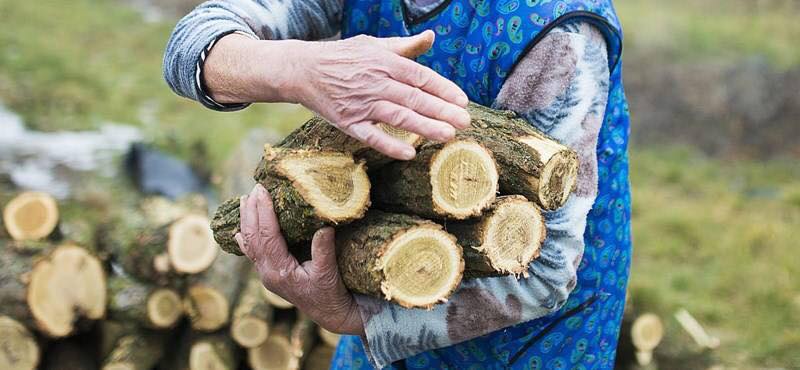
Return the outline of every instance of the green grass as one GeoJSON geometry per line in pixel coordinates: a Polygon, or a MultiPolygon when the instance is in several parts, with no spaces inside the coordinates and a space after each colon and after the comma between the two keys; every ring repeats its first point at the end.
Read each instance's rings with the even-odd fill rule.
{"type": "Polygon", "coordinates": [[[143,128],[147,136],[162,145],[183,152],[196,140],[208,142],[212,158],[221,159],[248,128],[262,126],[284,131],[309,115],[298,107],[282,105],[254,106],[242,113],[215,113],[187,100],[177,98],[168,88],[161,76],[162,52],[174,23],[144,24],[138,13],[111,0],[38,0],[32,1],[0,0],[0,93],[0,101],[23,116],[31,127],[44,130],[92,128],[109,121],[136,125],[143,128]]]}
{"type": "MultiPolygon", "coordinates": [[[[800,272],[797,262],[797,232],[800,228],[800,167],[792,162],[747,163],[727,162],[705,158],[690,150],[662,149],[635,150],[631,155],[634,196],[634,230],[635,250],[631,290],[638,307],[669,319],[676,309],[685,307],[723,340],[715,357],[725,364],[745,367],[764,366],[800,366],[800,272]]],[[[161,55],[173,22],[144,24],[139,15],[115,0],[0,0],[0,101],[23,116],[29,125],[42,130],[89,129],[109,121],[137,125],[160,146],[184,155],[196,139],[208,144],[213,165],[219,163],[250,127],[268,127],[284,133],[308,116],[308,112],[286,105],[258,105],[239,113],[215,113],[171,94],[161,76],[161,55]]],[[[628,53],[644,53],[654,50],[680,58],[714,58],[733,59],[755,54],[765,55],[780,66],[800,65],[799,31],[796,13],[782,9],[761,9],[754,17],[749,9],[752,2],[712,0],[707,2],[638,0],[618,0],[617,5],[626,27],[628,53]]],[[[683,335],[673,329],[668,335],[683,335]]]]}
{"type": "MultiPolygon", "coordinates": [[[[753,163],[729,163],[705,158],[691,150],[662,149],[635,151],[631,156],[632,163],[634,251],[631,294],[638,308],[658,313],[668,319],[679,308],[686,308],[722,339],[722,346],[715,354],[725,365],[800,366],[800,277],[796,254],[797,232],[800,228],[800,205],[797,194],[800,190],[800,166],[793,162],[753,163]]],[[[684,335],[674,331],[668,335],[684,335]]]]}
{"type": "Polygon", "coordinates": [[[800,23],[797,18],[800,13],[800,3],[792,0],[706,0],[702,1],[684,0],[616,0],[615,4],[625,29],[627,51],[633,54],[656,52],[685,60],[706,59],[734,60],[755,55],[764,57],[779,67],[790,67],[800,64],[800,50],[797,46],[800,39],[800,23]]]}

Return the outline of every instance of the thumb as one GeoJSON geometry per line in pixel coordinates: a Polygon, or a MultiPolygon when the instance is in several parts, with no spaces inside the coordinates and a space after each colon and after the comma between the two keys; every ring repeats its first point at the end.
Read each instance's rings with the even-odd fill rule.
{"type": "Polygon", "coordinates": [[[426,52],[432,47],[435,38],[435,34],[432,30],[427,30],[422,33],[414,36],[406,37],[393,37],[384,39],[384,46],[391,51],[401,56],[408,58],[414,58],[426,52]]]}
{"type": "Polygon", "coordinates": [[[317,231],[314,235],[311,246],[312,262],[316,270],[320,272],[331,271],[337,271],[335,247],[335,234],[334,229],[330,227],[326,227],[317,231]]]}

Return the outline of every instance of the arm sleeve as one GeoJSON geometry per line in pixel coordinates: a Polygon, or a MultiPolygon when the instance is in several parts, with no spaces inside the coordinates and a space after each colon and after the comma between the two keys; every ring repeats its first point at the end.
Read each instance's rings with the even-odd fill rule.
{"type": "Polygon", "coordinates": [[[520,279],[510,276],[464,280],[447,303],[436,306],[433,310],[408,309],[371,297],[357,296],[366,334],[362,341],[372,364],[380,368],[398,360],[426,351],[453,345],[513,325],[535,319],[556,311],[564,304],[577,282],[577,270],[583,254],[586,219],[597,194],[597,172],[596,145],[608,98],[609,78],[608,57],[604,39],[593,26],[581,22],[561,26],[550,33],[526,55],[504,85],[496,101],[496,108],[514,109],[533,125],[578,152],[580,161],[577,190],[562,209],[545,213],[547,233],[540,255],[529,267],[529,277],[520,279]]]}
{"type": "Polygon", "coordinates": [[[163,72],[165,80],[174,92],[184,97],[200,101],[209,108],[223,110],[220,104],[216,106],[204,98],[201,74],[202,62],[206,53],[216,40],[230,33],[237,32],[259,39],[290,39],[317,40],[331,37],[340,31],[342,0],[212,0],[201,4],[178,22],[167,44],[163,62],[163,72]]]}

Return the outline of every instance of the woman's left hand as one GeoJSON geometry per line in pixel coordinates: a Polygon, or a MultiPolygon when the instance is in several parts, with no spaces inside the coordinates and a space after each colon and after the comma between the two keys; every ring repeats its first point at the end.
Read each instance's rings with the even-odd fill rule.
{"type": "Polygon", "coordinates": [[[354,297],[346,288],[339,274],[336,260],[334,230],[329,227],[321,229],[314,235],[311,247],[312,259],[301,264],[290,254],[281,232],[271,199],[266,189],[258,183],[248,196],[243,196],[240,203],[241,231],[235,238],[244,254],[253,261],[262,282],[266,288],[292,303],[301,311],[325,329],[335,333],[358,335],[364,335],[363,325],[354,297]]]}

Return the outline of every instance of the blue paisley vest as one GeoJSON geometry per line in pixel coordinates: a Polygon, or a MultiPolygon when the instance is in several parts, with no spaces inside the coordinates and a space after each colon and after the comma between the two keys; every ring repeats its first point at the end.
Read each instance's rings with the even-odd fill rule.
{"type": "MultiPolygon", "coordinates": [[[[436,31],[436,42],[433,48],[416,60],[461,86],[473,102],[492,107],[506,78],[514,69],[518,61],[551,29],[565,22],[576,21],[591,22],[604,34],[608,46],[611,77],[610,94],[597,149],[599,172],[598,196],[588,218],[585,234],[585,251],[578,273],[578,283],[563,308],[553,314],[449,347],[423,353],[393,364],[392,368],[502,369],[613,369],[628,279],[631,253],[630,224],[630,197],[627,148],[629,128],[629,114],[621,77],[621,27],[610,0],[447,0],[427,15],[411,20],[407,16],[403,0],[345,0],[341,38],[364,34],[380,37],[415,35],[429,29],[436,31]]],[[[369,367],[360,340],[355,337],[343,337],[334,360],[334,367],[352,368],[369,367]],[[335,360],[343,356],[356,360],[343,365],[335,360]]]]}

